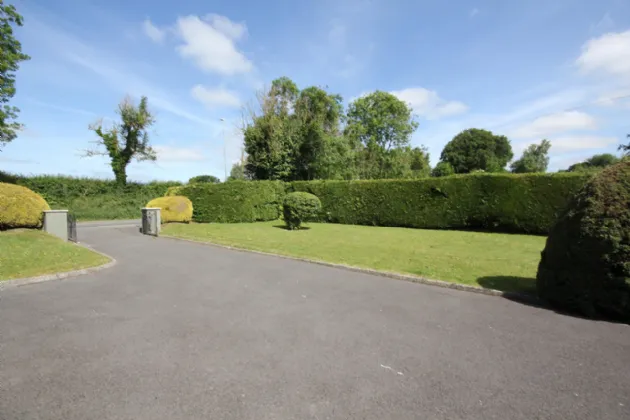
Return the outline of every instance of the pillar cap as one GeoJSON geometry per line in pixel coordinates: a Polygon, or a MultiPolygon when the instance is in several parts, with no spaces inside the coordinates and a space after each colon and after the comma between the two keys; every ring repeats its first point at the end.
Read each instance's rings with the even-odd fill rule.
{"type": "Polygon", "coordinates": [[[161,208],[155,208],[155,207],[153,208],[145,207],[140,209],[145,210],[161,210],[161,208]]]}

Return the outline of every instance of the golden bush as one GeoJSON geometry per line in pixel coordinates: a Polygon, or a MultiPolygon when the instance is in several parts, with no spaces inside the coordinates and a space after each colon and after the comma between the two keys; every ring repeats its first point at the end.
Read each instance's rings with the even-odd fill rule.
{"type": "Polygon", "coordinates": [[[42,196],[25,187],[17,185],[5,183],[0,183],[0,230],[19,228],[41,228],[43,221],[43,210],[50,210],[49,205],[42,196]]]}
{"type": "Polygon", "coordinates": [[[187,223],[191,221],[192,218],[193,208],[192,202],[186,197],[182,196],[169,196],[165,197],[161,197],[154,199],[147,203],[146,207],[161,208],[161,223],[178,222],[183,222],[187,223]]]}

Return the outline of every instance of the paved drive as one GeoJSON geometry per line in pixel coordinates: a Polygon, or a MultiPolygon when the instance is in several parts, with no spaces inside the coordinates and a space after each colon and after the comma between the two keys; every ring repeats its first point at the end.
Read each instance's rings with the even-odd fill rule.
{"type": "Polygon", "coordinates": [[[110,269],[75,278],[9,288],[0,293],[0,419],[118,420],[237,419],[450,419],[630,419],[630,328],[623,325],[579,319],[497,298],[427,286],[277,258],[140,235],[135,226],[83,227],[78,228],[81,241],[115,257],[119,263],[110,269]]]}

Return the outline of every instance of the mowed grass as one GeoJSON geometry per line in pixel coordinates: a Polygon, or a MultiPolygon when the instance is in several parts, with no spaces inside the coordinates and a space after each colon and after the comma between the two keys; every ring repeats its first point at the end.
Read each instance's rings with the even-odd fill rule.
{"type": "Polygon", "coordinates": [[[534,292],[537,266],[546,241],[544,237],[536,236],[456,231],[428,230],[310,223],[305,230],[289,231],[283,228],[281,221],[258,223],[234,224],[172,224],[164,226],[162,235],[210,242],[244,249],[255,250],[384,271],[400,273],[506,291],[534,292]]]}
{"type": "Polygon", "coordinates": [[[80,246],[66,242],[38,230],[12,230],[0,232],[0,281],[11,279],[36,276],[74,270],[101,265],[109,261],[107,257],[80,246]]]}

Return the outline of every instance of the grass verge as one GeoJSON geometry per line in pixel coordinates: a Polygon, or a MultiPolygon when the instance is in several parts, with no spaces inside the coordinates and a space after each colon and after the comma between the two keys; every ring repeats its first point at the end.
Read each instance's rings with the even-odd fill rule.
{"type": "Polygon", "coordinates": [[[545,238],[538,236],[472,232],[429,230],[310,223],[305,230],[287,231],[280,221],[269,222],[236,224],[172,224],[163,226],[163,235],[209,242],[240,248],[298,257],[384,271],[406,274],[511,292],[533,292],[535,288],[535,277],[541,251],[544,247],[545,238]]]}
{"type": "Polygon", "coordinates": [[[20,229],[0,232],[0,281],[12,279],[37,276],[81,269],[101,265],[109,261],[107,257],[80,246],[66,242],[38,230],[24,230],[20,229]]]}

